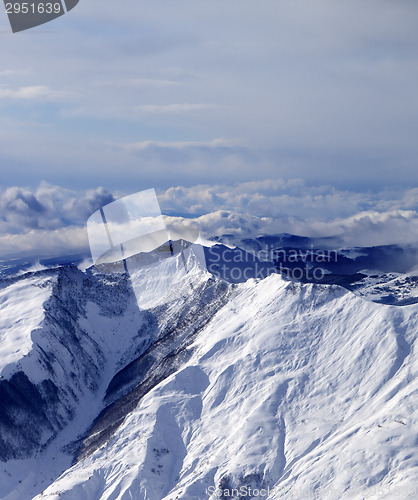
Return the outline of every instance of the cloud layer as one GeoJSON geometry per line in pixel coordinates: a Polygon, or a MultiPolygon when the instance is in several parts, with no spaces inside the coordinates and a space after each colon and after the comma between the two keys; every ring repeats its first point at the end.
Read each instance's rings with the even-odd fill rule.
{"type": "Polygon", "coordinates": [[[53,230],[71,225],[82,225],[93,212],[108,203],[114,200],[113,196],[101,187],[83,192],[77,192],[43,183],[37,189],[31,190],[27,188],[13,187],[8,188],[0,193],[0,233],[21,234],[33,230],[53,230]]]}
{"type": "Polygon", "coordinates": [[[223,185],[210,186],[206,185],[196,186],[192,188],[174,187],[162,192],[159,197],[161,206],[166,213],[195,214],[198,227],[208,237],[230,234],[240,237],[251,237],[267,234],[287,233],[312,237],[335,237],[335,242],[343,246],[367,246],[393,244],[410,244],[416,246],[418,242],[418,189],[396,190],[386,190],[378,193],[358,192],[338,190],[330,186],[308,186],[300,179],[287,180],[279,179],[240,183],[231,186],[223,185]]]}
{"type": "Polygon", "coordinates": [[[418,210],[418,188],[402,190],[396,189],[374,192],[362,192],[346,190],[339,190],[329,185],[310,186],[301,179],[271,179],[267,180],[237,183],[233,185],[199,185],[191,187],[173,187],[160,193],[160,203],[167,210],[193,214],[203,214],[220,210],[231,210],[236,212],[245,213],[260,217],[272,217],[291,216],[306,219],[335,219],[339,217],[347,217],[362,212],[373,210],[379,212],[386,212],[396,210],[418,210]]]}
{"type": "Polygon", "coordinates": [[[330,245],[339,247],[370,246],[395,244],[417,246],[418,238],[418,213],[414,211],[403,211],[397,210],[383,213],[372,211],[364,212],[348,217],[331,220],[302,219],[289,216],[277,217],[260,217],[224,211],[216,212],[202,216],[196,219],[197,224],[205,236],[209,237],[227,235],[232,235],[238,238],[246,238],[264,235],[286,233],[316,238],[331,237],[330,245]]]}
{"type": "MultiPolygon", "coordinates": [[[[339,246],[366,246],[390,244],[418,245],[418,189],[383,191],[376,194],[341,191],[329,186],[308,186],[301,179],[285,180],[272,180],[238,183],[234,185],[199,185],[192,187],[179,186],[159,191],[158,196],[163,213],[173,218],[186,217],[193,220],[206,238],[231,234],[241,238],[268,234],[287,233],[313,237],[334,237],[339,246]]],[[[0,256],[55,256],[89,251],[85,226],[88,218],[96,210],[126,193],[112,194],[100,187],[93,190],[73,191],[42,182],[37,189],[10,187],[0,193],[0,256]]]]}

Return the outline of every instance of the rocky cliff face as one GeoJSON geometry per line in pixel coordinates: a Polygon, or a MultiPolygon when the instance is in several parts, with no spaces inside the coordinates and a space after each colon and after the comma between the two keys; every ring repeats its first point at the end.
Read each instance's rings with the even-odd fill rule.
{"type": "MultiPolygon", "coordinates": [[[[6,367],[7,374],[0,381],[0,460],[26,457],[41,449],[74,418],[80,406],[86,398],[95,398],[118,358],[126,354],[121,349],[129,350],[133,357],[152,340],[147,333],[147,324],[144,313],[138,309],[127,275],[110,276],[86,274],[73,267],[66,267],[53,272],[38,272],[31,276],[30,288],[34,277],[37,287],[50,287],[50,295],[43,304],[43,318],[38,327],[27,334],[30,347],[22,357],[6,367]],[[113,350],[112,332],[119,331],[123,323],[125,330],[117,351],[113,350]]],[[[15,302],[19,303],[19,297],[14,297],[15,302]]],[[[21,282],[30,277],[21,277],[21,282]]],[[[3,282],[7,287],[7,279],[3,282]]]]}

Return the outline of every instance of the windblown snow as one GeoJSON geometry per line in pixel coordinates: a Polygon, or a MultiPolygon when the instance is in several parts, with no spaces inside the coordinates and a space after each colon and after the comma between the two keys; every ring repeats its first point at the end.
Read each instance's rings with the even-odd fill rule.
{"type": "MultiPolygon", "coordinates": [[[[130,305],[117,311],[111,307],[112,287],[116,303],[123,287],[117,283],[86,297],[95,277],[78,286],[77,308],[72,314],[81,332],[77,340],[97,363],[96,383],[80,387],[72,403],[73,416],[49,441],[30,456],[7,461],[0,466],[0,495],[1,499],[96,500],[154,500],[235,498],[312,499],[416,498],[418,485],[417,348],[418,305],[395,306],[373,303],[337,285],[303,284],[275,274],[261,280],[250,279],[237,285],[224,284],[195,265],[180,284],[178,273],[170,282],[166,261],[132,277],[132,289],[147,291],[151,286],[151,295],[130,305]],[[112,393],[111,410],[144,385],[144,374],[135,364],[151,347],[153,355],[149,370],[156,378],[117,424],[105,414],[96,421],[101,425],[114,425],[106,440],[79,456],[73,443],[89,436],[89,426],[106,406],[106,394],[112,393]],[[163,337],[153,331],[149,318],[155,318],[163,337]],[[214,312],[194,329],[201,314],[210,310],[214,312]],[[155,284],[161,277],[163,288],[159,294],[155,284]],[[222,302],[214,301],[222,289],[222,302]]],[[[32,348],[27,332],[43,323],[42,304],[54,294],[37,274],[1,289],[1,332],[6,346],[2,363],[18,363],[32,348]],[[19,296],[26,298],[24,307],[16,311],[19,296]],[[24,317],[26,328],[16,320],[24,317]]],[[[81,272],[66,275],[68,280],[83,280],[81,272]]],[[[61,365],[72,366],[71,357],[63,356],[61,365]]],[[[60,390],[61,383],[48,374],[60,390]]]]}

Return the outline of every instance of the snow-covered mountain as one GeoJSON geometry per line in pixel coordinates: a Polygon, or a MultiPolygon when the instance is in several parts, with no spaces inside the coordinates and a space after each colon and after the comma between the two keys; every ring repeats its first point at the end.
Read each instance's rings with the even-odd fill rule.
{"type": "MultiPolygon", "coordinates": [[[[416,346],[418,304],[394,305],[376,303],[375,288],[383,286],[398,294],[407,285],[411,297],[416,291],[416,275],[398,273],[382,283],[382,275],[364,274],[355,292],[337,284],[303,283],[277,271],[277,261],[258,256],[250,262],[246,256],[258,242],[248,243],[244,261],[234,257],[239,250],[219,245],[206,249],[209,272],[191,260],[186,274],[180,256],[163,260],[129,275],[122,273],[109,274],[67,266],[4,278],[0,282],[0,460],[0,498],[5,500],[48,499],[197,499],[242,497],[279,499],[286,498],[413,498],[417,494],[418,470],[416,394],[418,389],[416,346]],[[233,280],[236,269],[249,271],[242,279],[233,280]]],[[[345,259],[357,260],[365,251],[345,249],[345,259]]]]}
{"type": "Polygon", "coordinates": [[[416,247],[391,245],[362,248],[335,248],[326,245],[326,238],[320,241],[289,235],[272,235],[257,238],[240,240],[224,237],[230,244],[218,243],[205,249],[207,269],[220,278],[233,283],[245,282],[250,278],[262,279],[273,274],[279,273],[297,281],[305,283],[330,284],[337,284],[369,300],[383,304],[402,305],[418,303],[418,251],[416,247]],[[322,246],[313,246],[320,243],[322,246]]]}

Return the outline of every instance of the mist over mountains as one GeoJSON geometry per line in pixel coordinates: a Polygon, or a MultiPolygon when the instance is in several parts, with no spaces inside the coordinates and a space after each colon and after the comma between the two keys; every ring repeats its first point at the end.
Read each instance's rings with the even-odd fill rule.
{"type": "MultiPolygon", "coordinates": [[[[325,185],[309,185],[300,179],[274,179],[267,181],[240,182],[233,185],[209,185],[181,186],[162,189],[157,194],[163,214],[172,221],[181,220],[186,216],[198,226],[203,236],[208,239],[230,235],[237,239],[286,233],[312,238],[329,238],[329,243],[322,241],[321,245],[340,247],[392,245],[418,245],[418,189],[396,189],[371,192],[345,190],[325,185]]],[[[74,254],[88,253],[88,242],[85,223],[90,214],[102,206],[122,196],[121,192],[111,193],[102,187],[86,190],[73,190],[41,182],[37,188],[10,187],[0,191],[0,258],[9,260],[22,257],[54,258],[74,254]]]]}

